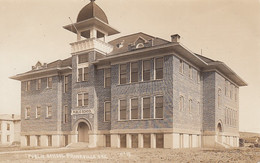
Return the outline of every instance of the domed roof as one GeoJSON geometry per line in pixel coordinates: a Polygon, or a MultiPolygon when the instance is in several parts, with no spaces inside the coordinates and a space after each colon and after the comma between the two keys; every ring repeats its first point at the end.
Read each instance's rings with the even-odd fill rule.
{"type": "Polygon", "coordinates": [[[78,15],[77,20],[77,22],[79,22],[87,20],[95,17],[108,24],[108,20],[106,15],[102,9],[96,4],[95,4],[94,0],[91,0],[91,2],[89,4],[82,8],[78,15]]]}

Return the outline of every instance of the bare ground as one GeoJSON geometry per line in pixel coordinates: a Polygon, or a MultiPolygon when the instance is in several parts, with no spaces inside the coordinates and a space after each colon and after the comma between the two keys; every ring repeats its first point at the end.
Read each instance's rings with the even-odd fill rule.
{"type": "Polygon", "coordinates": [[[70,149],[66,148],[40,149],[22,149],[17,147],[15,148],[0,148],[0,162],[49,162],[47,163],[56,162],[99,162],[121,162],[119,163],[127,162],[143,162],[141,163],[152,162],[156,163],[159,162],[206,162],[224,162],[246,162],[244,163],[253,162],[260,162],[260,148],[247,148],[225,149],[159,149],[115,149],[109,148],[87,149],[70,149]]]}

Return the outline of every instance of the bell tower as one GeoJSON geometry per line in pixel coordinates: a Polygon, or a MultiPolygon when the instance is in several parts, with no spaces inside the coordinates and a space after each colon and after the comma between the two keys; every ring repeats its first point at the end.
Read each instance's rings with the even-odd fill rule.
{"type": "Polygon", "coordinates": [[[76,34],[77,36],[77,41],[72,43],[71,42],[72,55],[76,54],[77,53],[83,53],[87,51],[94,50],[104,55],[106,55],[112,51],[113,47],[107,43],[106,37],[112,35],[120,33],[114,28],[109,25],[107,17],[103,10],[95,3],[95,0],[90,0],[91,2],[84,7],[83,7],[79,13],[77,18],[77,22],[64,26],[64,28],[76,34]]]}
{"type": "Polygon", "coordinates": [[[76,42],[70,43],[71,47],[72,61],[72,75],[71,110],[71,120],[72,132],[71,139],[73,143],[82,142],[88,142],[88,147],[97,147],[98,137],[97,133],[98,131],[98,106],[99,99],[96,92],[101,88],[96,80],[98,79],[97,72],[98,72],[97,67],[92,63],[99,58],[105,57],[107,55],[113,50],[113,46],[107,43],[107,37],[115,34],[120,33],[118,31],[109,25],[107,17],[103,10],[96,4],[94,0],[90,0],[92,1],[80,10],[76,22],[63,27],[67,30],[76,34],[76,42]],[[80,128],[83,130],[78,130],[80,128]]]}

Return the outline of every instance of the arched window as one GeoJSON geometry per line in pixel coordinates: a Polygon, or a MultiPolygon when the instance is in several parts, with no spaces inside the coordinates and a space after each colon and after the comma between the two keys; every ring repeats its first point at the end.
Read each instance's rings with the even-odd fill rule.
{"type": "Polygon", "coordinates": [[[217,100],[218,104],[218,108],[220,108],[222,100],[221,102],[221,89],[218,89],[218,100],[217,98],[218,102],[217,100]]]}
{"type": "Polygon", "coordinates": [[[180,111],[183,111],[184,109],[184,97],[182,96],[180,96],[179,107],[180,111]]]}
{"type": "Polygon", "coordinates": [[[189,113],[191,113],[192,109],[192,99],[189,99],[189,113]]]}
{"type": "Polygon", "coordinates": [[[141,48],[145,47],[144,46],[144,44],[143,43],[139,43],[136,45],[136,49],[141,48]]]}

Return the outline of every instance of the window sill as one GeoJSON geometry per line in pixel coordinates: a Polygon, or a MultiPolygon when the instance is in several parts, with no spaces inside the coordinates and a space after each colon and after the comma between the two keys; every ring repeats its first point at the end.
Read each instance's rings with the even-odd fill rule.
{"type": "Polygon", "coordinates": [[[143,83],[154,82],[163,81],[163,79],[155,79],[153,80],[145,81],[133,82],[121,84],[117,84],[117,86],[121,86],[135,84],[143,83]]]}

